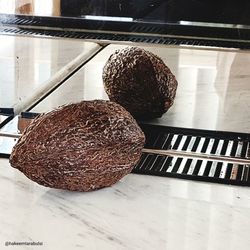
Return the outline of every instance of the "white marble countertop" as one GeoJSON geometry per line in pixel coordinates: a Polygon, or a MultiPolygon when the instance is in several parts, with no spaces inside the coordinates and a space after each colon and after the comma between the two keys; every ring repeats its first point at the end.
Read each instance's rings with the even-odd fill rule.
{"type": "Polygon", "coordinates": [[[17,170],[10,167],[7,159],[0,159],[0,223],[1,227],[0,238],[0,249],[40,249],[53,250],[57,249],[116,250],[134,250],[138,249],[145,250],[159,249],[174,250],[222,250],[227,249],[248,250],[250,243],[250,188],[205,183],[167,178],[146,176],[131,174],[124,178],[112,187],[88,193],[70,192],[46,188],[31,181],[17,170]],[[5,241],[28,242],[43,242],[43,246],[37,246],[33,248],[29,246],[12,246],[4,247],[5,241]]]}
{"type": "Polygon", "coordinates": [[[0,41],[1,45],[0,52],[0,108],[14,108],[16,113],[23,111],[32,105],[40,96],[45,94],[51,90],[56,85],[65,78],[100,48],[100,46],[94,43],[68,39],[61,39],[39,38],[30,37],[10,36],[0,35],[0,41]]]}

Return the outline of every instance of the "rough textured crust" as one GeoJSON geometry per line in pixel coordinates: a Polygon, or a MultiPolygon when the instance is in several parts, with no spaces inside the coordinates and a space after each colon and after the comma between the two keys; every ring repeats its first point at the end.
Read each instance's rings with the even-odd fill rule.
{"type": "Polygon", "coordinates": [[[103,78],[104,86],[110,100],[118,103],[131,113],[136,118],[142,118],[144,119],[160,117],[172,106],[176,93],[177,85],[178,85],[175,77],[161,59],[152,53],[137,47],[129,47],[117,51],[110,56],[103,69],[103,78]]]}
{"type": "Polygon", "coordinates": [[[23,172],[28,178],[42,185],[54,188],[82,191],[87,191],[109,186],[115,183],[124,176],[129,173],[140,158],[145,139],[144,134],[132,116],[123,108],[114,102],[96,100],[98,101],[84,101],[77,104],[71,104],[58,109],[38,117],[28,126],[19,140],[13,149],[10,159],[11,166],[16,168],[23,172]]]}

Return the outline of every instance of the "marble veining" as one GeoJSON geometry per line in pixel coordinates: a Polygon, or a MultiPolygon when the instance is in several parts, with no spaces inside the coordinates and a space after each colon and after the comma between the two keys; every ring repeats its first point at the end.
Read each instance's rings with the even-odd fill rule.
{"type": "Polygon", "coordinates": [[[36,248],[49,250],[60,249],[115,249],[166,249],[170,250],[189,249],[211,249],[215,250],[224,249],[236,249],[245,250],[249,248],[250,241],[249,237],[250,229],[250,188],[197,182],[167,178],[144,176],[132,174],[128,175],[112,187],[88,193],[71,192],[47,188],[39,185],[31,181],[18,171],[10,167],[7,159],[0,159],[0,207],[0,222],[1,226],[0,243],[3,247],[4,241],[42,241],[43,245],[36,248]]]}

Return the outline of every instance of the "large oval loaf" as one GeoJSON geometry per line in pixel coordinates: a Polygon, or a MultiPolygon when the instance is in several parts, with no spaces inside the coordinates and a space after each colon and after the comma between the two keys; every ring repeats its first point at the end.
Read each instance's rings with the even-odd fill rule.
{"type": "Polygon", "coordinates": [[[42,185],[54,188],[81,191],[87,191],[109,186],[115,183],[124,176],[129,173],[140,158],[145,139],[144,134],[131,115],[123,108],[118,104],[107,101],[95,100],[97,101],[83,101],[79,103],[67,105],[36,118],[27,128],[13,149],[10,159],[11,166],[15,167],[25,174],[30,179],[42,185]]]}
{"type": "Polygon", "coordinates": [[[142,119],[147,119],[161,117],[172,105],[174,101],[178,84],[176,79],[170,70],[160,58],[152,53],[141,48],[135,47],[128,47],[122,50],[118,50],[111,55],[105,65],[103,71],[103,78],[104,86],[110,100],[118,103],[128,110],[135,118],[142,119]]]}

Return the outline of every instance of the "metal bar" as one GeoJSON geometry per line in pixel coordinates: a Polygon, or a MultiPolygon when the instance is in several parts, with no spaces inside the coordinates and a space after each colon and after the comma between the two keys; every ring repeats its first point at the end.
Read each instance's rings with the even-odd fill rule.
{"type": "Polygon", "coordinates": [[[185,152],[174,150],[166,150],[152,149],[148,149],[144,148],[142,151],[142,152],[152,154],[156,154],[174,157],[179,157],[192,158],[203,159],[213,161],[225,162],[230,163],[237,164],[241,164],[245,165],[246,164],[250,164],[250,159],[244,159],[235,157],[219,156],[201,153],[189,152],[185,152]]]}
{"type": "MultiPolygon", "coordinates": [[[[209,160],[212,161],[226,162],[229,163],[247,165],[245,164],[250,164],[250,159],[246,159],[242,158],[225,156],[219,156],[203,153],[189,152],[174,150],[154,149],[143,148],[142,151],[144,153],[155,154],[167,156],[176,157],[192,158],[209,160]]],[[[15,134],[3,132],[0,132],[0,137],[4,137],[15,138],[17,139],[21,137],[21,134],[15,134]]]]}
{"type": "Polygon", "coordinates": [[[4,132],[0,132],[0,137],[4,137],[15,138],[17,139],[21,137],[22,134],[15,134],[4,132]]]}

